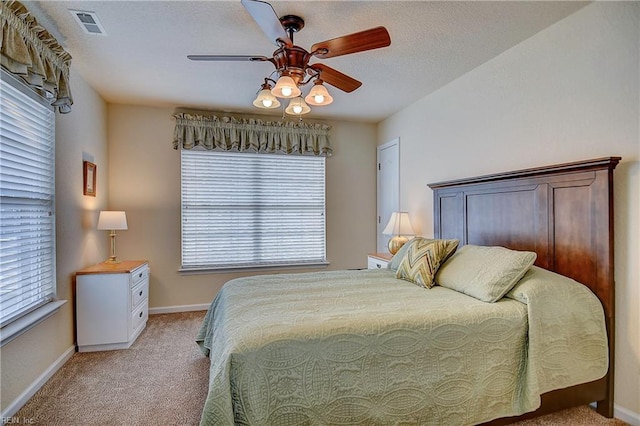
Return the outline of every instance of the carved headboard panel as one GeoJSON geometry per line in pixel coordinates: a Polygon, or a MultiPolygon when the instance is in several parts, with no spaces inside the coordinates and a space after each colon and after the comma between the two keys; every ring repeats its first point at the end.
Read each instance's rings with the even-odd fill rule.
{"type": "MultiPolygon", "coordinates": [[[[621,157],[602,158],[451,181],[428,184],[434,192],[434,233],[436,238],[455,238],[460,240],[460,244],[497,245],[517,250],[535,251],[538,255],[536,265],[572,278],[590,288],[602,302],[606,316],[610,350],[610,370],[602,385],[584,386],[584,401],[598,401],[598,411],[611,417],[613,409],[614,287],[613,236],[613,171],[621,157]]],[[[573,390],[560,398],[565,400],[575,394],[573,390]]]]}
{"type": "Polygon", "coordinates": [[[613,309],[613,294],[609,290],[613,282],[613,170],[619,161],[619,157],[605,158],[431,184],[434,194],[434,230],[436,238],[458,238],[462,244],[498,245],[517,250],[535,251],[538,255],[536,265],[570,277],[588,286],[601,300],[609,317],[613,309]]]}

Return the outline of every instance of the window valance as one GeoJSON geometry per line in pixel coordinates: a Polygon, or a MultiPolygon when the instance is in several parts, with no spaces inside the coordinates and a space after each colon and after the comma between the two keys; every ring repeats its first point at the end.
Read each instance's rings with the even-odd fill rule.
{"type": "Polygon", "coordinates": [[[331,156],[332,151],[329,140],[330,125],[298,122],[264,121],[260,119],[250,118],[242,118],[184,113],[178,113],[173,115],[176,121],[173,145],[174,149],[192,149],[196,147],[201,147],[208,150],[215,150],[244,152],[302,154],[310,154],[324,156],[331,156]]]}
{"type": "Polygon", "coordinates": [[[17,1],[11,0],[3,0],[0,4],[1,29],[0,36],[0,62],[5,69],[23,80],[39,94],[53,100],[52,105],[58,107],[60,113],[70,113],[73,102],[70,90],[69,78],[71,55],[64,50],[50,33],[37,23],[36,19],[32,16],[24,5],[17,1]]]}

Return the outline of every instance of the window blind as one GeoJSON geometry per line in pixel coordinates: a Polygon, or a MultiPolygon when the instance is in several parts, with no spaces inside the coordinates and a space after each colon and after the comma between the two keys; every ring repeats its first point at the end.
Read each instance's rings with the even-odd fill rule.
{"type": "Polygon", "coordinates": [[[55,296],[55,227],[54,204],[55,119],[53,109],[3,71],[0,83],[0,97],[2,101],[0,109],[0,325],[3,326],[52,300],[55,296]]]}
{"type": "Polygon", "coordinates": [[[259,267],[268,266],[316,264],[326,262],[325,223],[325,158],[292,155],[256,154],[181,150],[182,188],[182,269],[259,267]]]}

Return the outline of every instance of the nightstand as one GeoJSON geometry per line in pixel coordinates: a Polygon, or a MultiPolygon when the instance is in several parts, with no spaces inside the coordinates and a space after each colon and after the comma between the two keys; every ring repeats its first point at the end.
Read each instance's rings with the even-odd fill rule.
{"type": "Polygon", "coordinates": [[[368,269],[383,269],[387,268],[389,262],[393,256],[389,253],[369,253],[368,256],[368,269]]]}
{"type": "Polygon", "coordinates": [[[76,272],[76,322],[78,351],[83,352],[122,349],[128,349],[144,329],[148,318],[149,265],[145,259],[136,261],[125,261],[115,264],[101,263],[76,272]]]}

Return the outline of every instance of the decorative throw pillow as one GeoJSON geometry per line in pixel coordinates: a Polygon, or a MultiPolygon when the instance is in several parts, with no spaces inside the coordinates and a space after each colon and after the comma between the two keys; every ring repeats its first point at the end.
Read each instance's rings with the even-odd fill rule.
{"type": "Polygon", "coordinates": [[[465,245],[441,266],[437,273],[436,281],[440,286],[452,289],[486,302],[494,302],[502,298],[516,284],[535,262],[537,255],[533,252],[511,250],[503,247],[495,246],[490,247],[486,246],[465,245]]]}
{"type": "Polygon", "coordinates": [[[459,242],[458,240],[437,240],[421,238],[415,238],[404,245],[408,246],[401,260],[396,273],[396,277],[405,280],[409,281],[425,288],[431,288],[434,284],[434,278],[437,271],[441,264],[450,256],[455,252],[459,242]]]}

